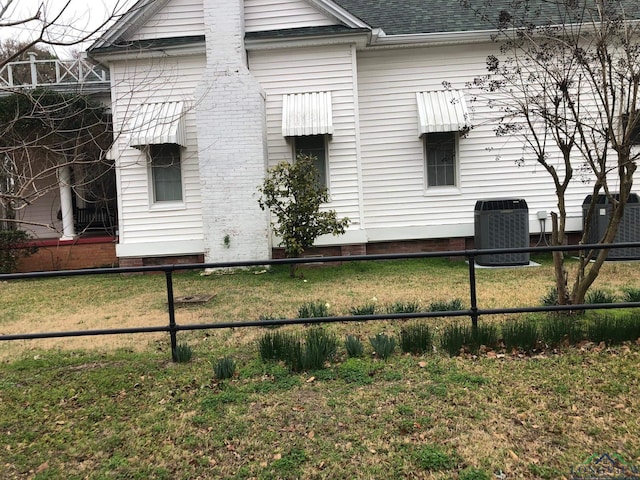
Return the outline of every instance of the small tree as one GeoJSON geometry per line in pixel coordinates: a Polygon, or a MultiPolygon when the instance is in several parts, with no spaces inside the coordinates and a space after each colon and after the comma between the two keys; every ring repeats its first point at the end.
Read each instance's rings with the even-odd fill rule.
{"type": "MultiPolygon", "coordinates": [[[[498,136],[514,136],[522,142],[523,156],[516,162],[521,165],[532,160],[546,171],[554,185],[558,212],[552,212],[552,245],[563,245],[567,224],[567,194],[576,179],[592,186],[591,202],[586,213],[581,243],[588,243],[591,220],[597,213],[598,195],[605,195],[613,207],[601,244],[614,242],[633,183],[633,178],[640,155],[636,147],[640,122],[640,30],[637,20],[640,16],[636,2],[593,0],[504,1],[498,9],[492,0],[481,2],[461,0],[462,5],[474,11],[495,28],[494,40],[499,46],[499,54],[487,57],[487,74],[469,83],[469,88],[485,94],[490,110],[497,114],[495,131],[498,136]]],[[[593,284],[607,255],[607,250],[580,251],[578,265],[573,274],[566,268],[563,252],[553,252],[558,304],[582,304],[589,287],[593,284]]]]}
{"type": "MultiPolygon", "coordinates": [[[[300,257],[307,247],[311,247],[318,236],[326,234],[339,235],[344,233],[350,222],[348,218],[338,219],[335,210],[321,210],[321,205],[329,200],[328,191],[318,180],[320,174],[314,165],[312,157],[300,154],[294,163],[282,162],[268,170],[267,177],[259,190],[261,194],[259,201],[260,209],[269,209],[276,218],[271,224],[275,234],[279,236],[288,258],[300,257]]],[[[290,264],[290,275],[294,278],[296,265],[290,264]]]]}

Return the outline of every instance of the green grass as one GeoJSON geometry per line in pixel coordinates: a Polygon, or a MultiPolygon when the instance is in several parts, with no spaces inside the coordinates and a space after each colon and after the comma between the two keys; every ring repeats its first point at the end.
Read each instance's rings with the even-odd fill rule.
{"type": "MultiPolygon", "coordinates": [[[[633,464],[640,464],[640,397],[640,346],[629,340],[609,342],[606,349],[593,342],[582,342],[574,349],[568,339],[588,340],[590,325],[597,325],[596,314],[587,313],[569,333],[557,316],[525,318],[558,341],[557,345],[527,355],[493,346],[493,356],[469,348],[450,357],[440,344],[450,324],[470,329],[470,319],[421,319],[430,329],[437,349],[410,355],[396,351],[380,362],[367,341],[361,357],[348,357],[346,344],[318,341],[319,350],[334,352],[322,370],[293,371],[272,352],[262,361],[260,340],[264,335],[287,334],[304,340],[313,327],[284,326],[276,330],[254,327],[178,333],[179,342],[188,344],[194,352],[190,363],[172,363],[168,335],[160,334],[0,343],[0,479],[147,479],[234,478],[238,479],[363,478],[487,479],[505,471],[508,478],[532,479],[570,477],[571,468],[599,450],[616,452],[633,464]],[[222,358],[234,358],[235,374],[221,382],[212,367],[222,358]]],[[[177,324],[226,322],[255,319],[276,311],[277,317],[296,318],[299,306],[325,298],[333,314],[348,315],[354,305],[387,305],[408,297],[425,306],[449,298],[468,299],[467,266],[462,262],[414,260],[303,268],[305,281],[289,278],[287,268],[279,267],[260,275],[249,272],[205,277],[196,272],[175,275],[175,295],[216,294],[210,303],[177,309],[177,324]]],[[[92,277],[0,283],[0,332],[103,327],[111,321],[117,326],[166,325],[168,318],[163,275],[92,277]]],[[[537,304],[552,280],[550,262],[544,257],[538,269],[485,269],[477,272],[480,308],[537,304]]],[[[357,322],[335,322],[322,328],[337,339],[374,337],[379,331],[399,340],[406,321],[357,322]]],[[[636,269],[617,262],[606,266],[597,288],[620,293],[639,279],[636,269]]],[[[479,321],[485,333],[463,337],[464,342],[491,342],[510,319],[486,316],[479,321]]],[[[637,313],[630,309],[612,316],[635,333],[637,313]]]]}

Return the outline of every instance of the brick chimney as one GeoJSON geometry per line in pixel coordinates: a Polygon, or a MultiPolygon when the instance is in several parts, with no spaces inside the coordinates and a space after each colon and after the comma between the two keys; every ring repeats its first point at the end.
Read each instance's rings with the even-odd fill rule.
{"type": "Polygon", "coordinates": [[[206,66],[201,83],[196,90],[196,111],[202,203],[205,243],[205,262],[244,260],[260,260],[270,258],[271,250],[268,215],[258,207],[258,188],[263,182],[267,163],[266,142],[265,98],[261,87],[249,71],[244,43],[244,0],[203,0],[206,42],[206,66]]]}

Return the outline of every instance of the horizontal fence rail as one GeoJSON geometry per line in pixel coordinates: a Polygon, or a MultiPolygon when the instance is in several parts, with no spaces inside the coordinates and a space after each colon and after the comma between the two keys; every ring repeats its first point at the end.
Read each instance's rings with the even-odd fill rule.
{"type": "Polygon", "coordinates": [[[304,258],[276,259],[253,261],[209,263],[73,270],[4,274],[0,274],[0,281],[78,276],[161,272],[165,273],[168,310],[168,325],[158,326],[30,333],[0,335],[0,341],[26,340],[53,338],[167,332],[170,336],[172,359],[177,361],[177,332],[184,331],[305,324],[303,325],[343,322],[357,322],[381,320],[397,320],[421,318],[452,317],[469,317],[476,328],[481,315],[598,310],[640,307],[640,302],[630,302],[595,304],[563,305],[486,309],[478,308],[476,295],[475,258],[482,255],[529,253],[567,252],[640,247],[640,242],[629,242],[610,244],[592,244],[492,249],[472,249],[452,251],[367,255],[339,256],[304,258]],[[468,272],[470,305],[469,309],[450,311],[374,314],[368,315],[260,320],[180,325],[176,323],[173,287],[173,275],[175,271],[256,267],[279,265],[325,263],[333,263],[451,257],[465,257],[469,266],[468,272]]]}

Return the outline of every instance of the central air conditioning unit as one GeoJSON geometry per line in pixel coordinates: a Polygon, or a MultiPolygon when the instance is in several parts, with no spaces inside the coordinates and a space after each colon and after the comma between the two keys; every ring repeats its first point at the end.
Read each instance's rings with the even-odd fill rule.
{"type": "MultiPolygon", "coordinates": [[[[630,193],[623,216],[620,222],[616,236],[613,243],[640,242],[640,197],[634,193],[630,193]]],[[[597,196],[596,205],[596,209],[592,218],[589,234],[585,243],[594,244],[599,243],[605,235],[607,226],[611,216],[613,208],[606,195],[602,194],[597,196]]],[[[640,259],[640,248],[613,248],[609,252],[606,260],[625,260],[640,259]]],[[[586,223],[586,218],[590,204],[592,199],[592,195],[588,195],[583,202],[583,229],[586,223]]],[[[617,200],[619,199],[619,193],[612,196],[617,200]]]]}
{"type": "MultiPolygon", "coordinates": [[[[525,199],[501,199],[481,200],[477,201],[474,209],[475,231],[475,249],[526,248],[530,246],[528,208],[525,199]]],[[[501,253],[477,255],[476,260],[477,264],[485,266],[513,266],[529,264],[529,252],[523,253],[501,253]]]]}

